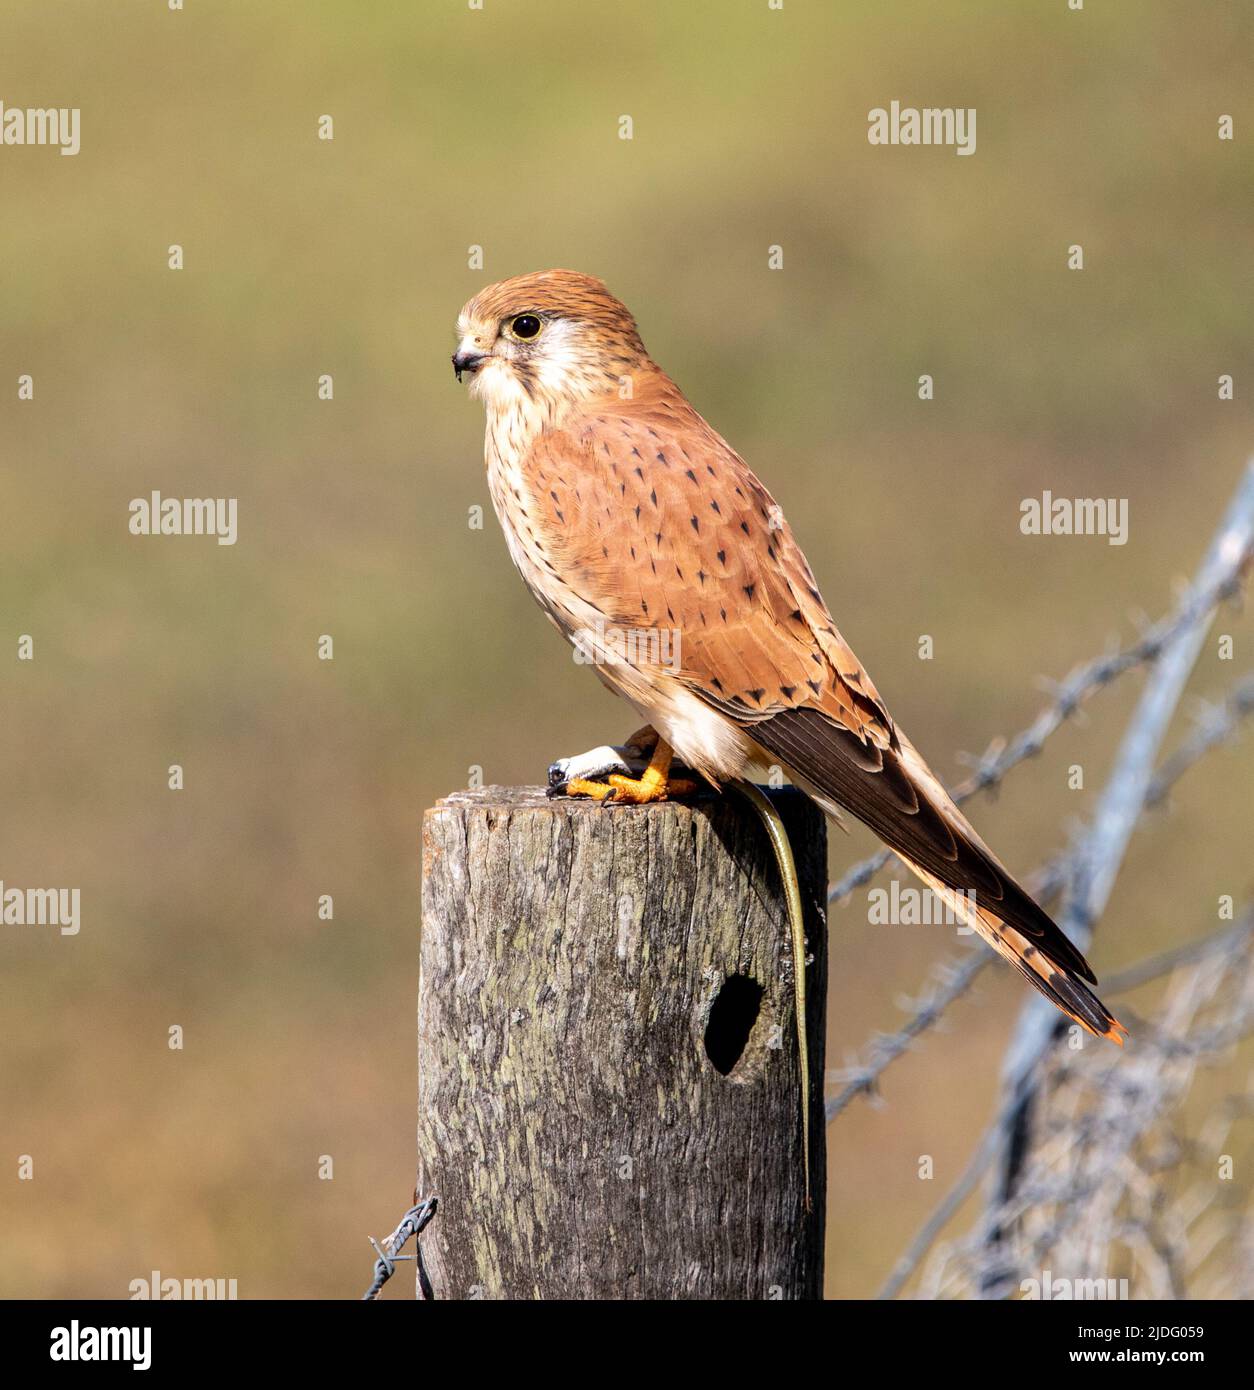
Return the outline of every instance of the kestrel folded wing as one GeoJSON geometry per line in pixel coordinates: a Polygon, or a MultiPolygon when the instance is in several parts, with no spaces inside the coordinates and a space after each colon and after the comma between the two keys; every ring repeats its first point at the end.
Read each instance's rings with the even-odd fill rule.
{"type": "Polygon", "coordinates": [[[1000,864],[890,718],[873,684],[836,628],[805,559],[775,502],[744,462],[681,397],[668,397],[583,421],[581,429],[547,435],[536,465],[543,475],[554,562],[608,621],[629,628],[675,628],[681,636],[678,679],[827,797],[860,819],[922,874],[944,887],[969,894],[1056,964],[1091,982],[1095,976],[1078,950],[1000,864]]]}
{"type": "Polygon", "coordinates": [[[891,727],[876,690],[828,616],[807,564],[769,494],[730,447],[680,398],[586,419],[580,431],[548,432],[532,450],[533,487],[546,506],[545,539],[564,580],[613,623],[629,628],[672,628],[681,633],[683,680],[741,723],[766,719],[777,710],[822,697],[848,727],[858,732],[891,727]]]}

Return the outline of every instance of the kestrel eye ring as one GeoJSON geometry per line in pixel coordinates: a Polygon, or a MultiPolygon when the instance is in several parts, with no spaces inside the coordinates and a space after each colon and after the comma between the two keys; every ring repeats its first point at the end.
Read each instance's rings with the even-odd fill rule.
{"type": "Polygon", "coordinates": [[[538,316],[531,314],[522,314],[514,317],[510,323],[510,333],[517,339],[521,341],[531,341],[538,337],[543,327],[542,321],[538,316]]]}

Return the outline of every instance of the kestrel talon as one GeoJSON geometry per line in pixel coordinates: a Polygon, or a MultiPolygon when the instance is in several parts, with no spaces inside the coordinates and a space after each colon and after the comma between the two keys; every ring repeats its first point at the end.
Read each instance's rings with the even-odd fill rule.
{"type": "Polygon", "coordinates": [[[1097,982],[1085,958],[991,852],[890,715],[871,680],[835,626],[807,562],[771,494],[648,355],[631,314],[598,280],[576,272],[554,270],[512,278],[484,289],[461,310],[453,368],[487,409],[486,459],[489,488],[513,561],[541,607],[610,688],[628,700],[659,736],[645,770],[635,777],[583,778],[575,789],[642,802],[666,795],[672,756],[716,786],[776,763],[831,816],[846,810],[867,824],[948,905],[1062,1011],[1089,1031],[1119,1043],[1125,1031],[1088,986],[1097,982]]]}

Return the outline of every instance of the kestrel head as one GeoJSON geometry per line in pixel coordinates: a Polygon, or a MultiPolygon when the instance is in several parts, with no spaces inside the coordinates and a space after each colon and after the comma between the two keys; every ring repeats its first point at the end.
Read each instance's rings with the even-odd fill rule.
{"type": "Polygon", "coordinates": [[[555,407],[619,391],[620,383],[649,360],[630,312],[596,278],[568,270],[551,270],[518,276],[487,287],[467,303],[457,320],[458,347],[451,360],[459,381],[464,373],[472,374],[471,394],[483,400],[490,410],[505,409],[522,402],[555,407]]]}

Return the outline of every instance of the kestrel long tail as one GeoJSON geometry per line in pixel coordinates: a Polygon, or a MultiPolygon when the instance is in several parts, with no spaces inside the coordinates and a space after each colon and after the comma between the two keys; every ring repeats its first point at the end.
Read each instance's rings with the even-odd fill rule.
{"type": "MultiPolygon", "coordinates": [[[[717,785],[775,763],[833,815],[844,809],[869,825],[925,882],[1058,1008],[1091,1032],[1120,1043],[1124,1030],[1089,987],[1096,979],[1083,956],[991,852],[891,717],[865,670],[839,632],[781,510],[756,476],[647,354],[632,315],[597,279],[569,271],[548,271],[508,280],[481,291],[462,311],[454,367],[488,408],[485,450],[489,487],[513,559],[539,605],[607,685],[632,703],[683,763],[717,785]]],[[[646,800],[666,793],[666,773],[604,789],[608,796],[646,800]]]]}
{"type": "Polygon", "coordinates": [[[755,726],[754,739],[785,762],[804,787],[865,821],[965,924],[972,928],[1052,1003],[1088,1031],[1120,1044],[1125,1031],[1089,987],[1097,978],[1078,949],[992,855],[909,743],[896,734],[896,743],[884,748],[852,747],[845,732],[817,713],[793,711],[755,726]]]}

